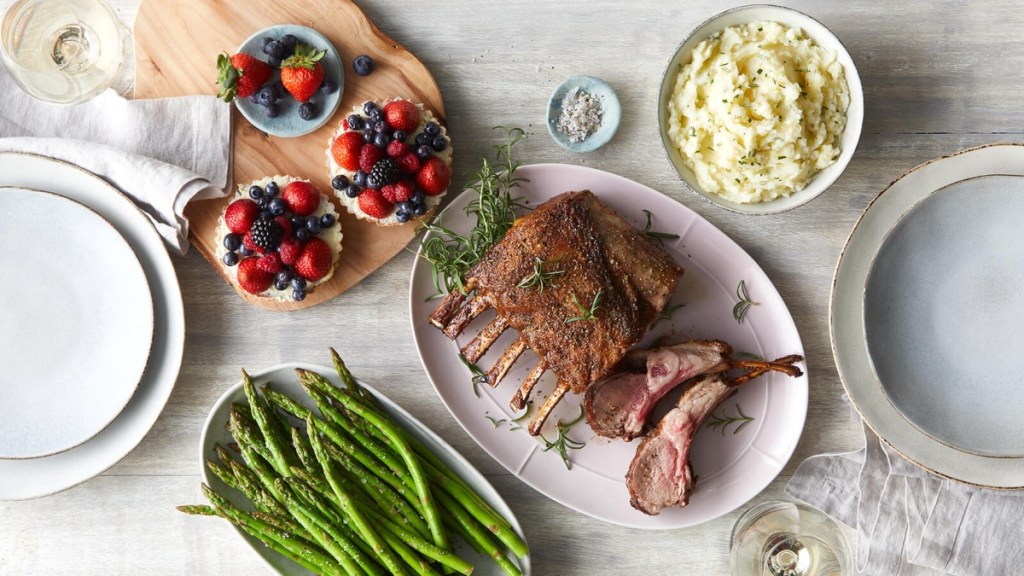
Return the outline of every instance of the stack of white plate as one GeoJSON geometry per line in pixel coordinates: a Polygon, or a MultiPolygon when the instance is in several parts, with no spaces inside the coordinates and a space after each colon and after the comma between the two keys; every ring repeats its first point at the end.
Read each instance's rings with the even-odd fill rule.
{"type": "Polygon", "coordinates": [[[5,417],[0,420],[0,500],[22,500],[52,494],[98,475],[129,453],[149,431],[167,401],[180,368],[184,341],[184,316],[179,286],[164,244],[149,220],[131,201],[99,177],[72,165],[35,155],[0,153],[0,210],[5,224],[0,228],[0,267],[8,277],[0,286],[0,398],[5,417]]]}

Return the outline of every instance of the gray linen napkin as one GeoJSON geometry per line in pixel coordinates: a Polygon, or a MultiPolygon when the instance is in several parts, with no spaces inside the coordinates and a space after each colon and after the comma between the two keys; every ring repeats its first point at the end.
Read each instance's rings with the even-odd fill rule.
{"type": "Polygon", "coordinates": [[[1024,573],[1024,492],[982,489],[939,477],[904,459],[864,425],[865,447],[855,452],[813,456],[802,462],[785,489],[789,494],[824,511],[833,518],[858,530],[856,560],[857,573],[874,576],[1013,575],[1024,573]]]}
{"type": "Polygon", "coordinates": [[[230,181],[231,137],[231,108],[211,95],[147,100],[127,100],[110,89],[88,102],[73,106],[59,106],[40,102],[22,92],[0,64],[0,92],[5,102],[0,108],[0,151],[33,153],[72,163],[105,179],[133,200],[148,216],[167,243],[182,255],[187,250],[188,223],[182,212],[190,200],[223,196],[230,181]]]}

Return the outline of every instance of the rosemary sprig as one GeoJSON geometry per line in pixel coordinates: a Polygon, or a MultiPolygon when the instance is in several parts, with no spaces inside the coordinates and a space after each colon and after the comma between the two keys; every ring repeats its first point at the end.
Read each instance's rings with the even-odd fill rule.
{"type": "Polygon", "coordinates": [[[492,426],[496,429],[502,424],[508,421],[505,419],[496,419],[490,416],[485,415],[485,418],[491,422],[492,426]]]}
{"type": "Polygon", "coordinates": [[[475,364],[471,362],[461,353],[457,356],[470,371],[472,376],[471,382],[474,394],[478,399],[480,396],[479,385],[486,381],[486,373],[475,364]]]}
{"type": "Polygon", "coordinates": [[[487,157],[483,159],[481,167],[470,179],[469,188],[478,194],[466,207],[465,212],[477,220],[468,234],[461,235],[443,225],[440,217],[423,228],[432,233],[421,241],[421,255],[431,263],[433,279],[438,292],[449,292],[454,289],[463,290],[463,278],[466,271],[480,260],[491,246],[501,240],[516,218],[515,209],[521,207],[520,198],[513,198],[510,192],[525,180],[514,175],[521,163],[514,160],[512,153],[514,146],[527,136],[520,128],[495,127],[506,131],[506,141],[494,147],[496,151],[496,162],[492,163],[487,157]]]}
{"type": "Polygon", "coordinates": [[[544,266],[554,264],[561,260],[560,258],[550,261],[545,261],[538,257],[534,258],[533,273],[523,278],[517,285],[520,288],[529,288],[536,287],[542,292],[547,285],[552,283],[554,278],[565,273],[565,269],[544,270],[544,266]]]}
{"type": "Polygon", "coordinates": [[[745,415],[742,410],[738,402],[735,406],[738,416],[728,416],[728,414],[724,409],[721,416],[714,414],[710,416],[705,425],[712,430],[719,428],[723,436],[728,426],[732,424],[738,424],[732,431],[733,435],[737,434],[742,428],[755,419],[745,415]]]}
{"type": "Polygon", "coordinates": [[[522,422],[530,415],[532,408],[532,401],[528,401],[526,406],[522,414],[518,416],[512,417],[510,420],[510,430],[518,430],[523,427],[519,424],[522,422]]]}
{"type": "Polygon", "coordinates": [[[648,210],[642,209],[646,216],[646,224],[642,233],[646,236],[655,240],[663,247],[665,239],[678,239],[680,235],[651,230],[652,222],[652,213],[648,210]]]}
{"type": "Polygon", "coordinates": [[[732,313],[734,318],[738,323],[742,323],[747,313],[751,307],[760,303],[751,300],[744,280],[740,280],[736,290],[736,294],[738,301],[733,308],[732,313]]]}
{"type": "Polygon", "coordinates": [[[556,424],[557,434],[557,438],[552,442],[542,435],[541,438],[545,444],[543,451],[547,452],[553,449],[558,453],[569,471],[571,468],[571,462],[569,458],[568,451],[582,449],[587,443],[574,440],[568,437],[568,433],[572,426],[581,421],[584,414],[582,405],[581,404],[579,415],[574,419],[566,424],[560,421],[556,424]]]}
{"type": "Polygon", "coordinates": [[[668,305],[659,312],[658,316],[655,321],[651,326],[652,328],[662,321],[666,320],[670,321],[674,313],[680,308],[685,307],[685,303],[681,303],[674,305],[668,305]]]}
{"type": "Polygon", "coordinates": [[[599,308],[603,294],[603,288],[596,293],[596,294],[589,308],[585,307],[578,299],[574,291],[572,294],[572,299],[574,304],[580,312],[579,316],[565,319],[565,323],[570,323],[585,320],[592,320],[596,319],[596,312],[599,308]]]}
{"type": "Polygon", "coordinates": [[[733,354],[734,358],[750,360],[757,361],[765,361],[764,357],[760,355],[748,352],[741,352],[733,354]]]}

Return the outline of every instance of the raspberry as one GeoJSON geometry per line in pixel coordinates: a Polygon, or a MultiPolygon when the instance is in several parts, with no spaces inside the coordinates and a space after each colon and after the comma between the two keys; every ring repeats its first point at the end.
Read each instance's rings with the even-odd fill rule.
{"type": "Polygon", "coordinates": [[[282,269],[282,264],[281,257],[276,253],[272,252],[257,259],[256,267],[260,270],[274,275],[282,269]]]}
{"type": "Polygon", "coordinates": [[[381,149],[374,145],[364,145],[360,151],[359,158],[359,169],[366,173],[370,172],[375,164],[385,156],[385,152],[381,149]]]}
{"type": "Polygon", "coordinates": [[[386,150],[389,157],[393,158],[397,158],[409,152],[409,146],[398,140],[393,140],[388,145],[386,150]]]}

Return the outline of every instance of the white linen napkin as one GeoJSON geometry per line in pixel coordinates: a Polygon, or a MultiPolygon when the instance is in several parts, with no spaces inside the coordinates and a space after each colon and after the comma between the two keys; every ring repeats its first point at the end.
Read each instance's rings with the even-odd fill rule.
{"type": "Polygon", "coordinates": [[[0,108],[0,151],[32,153],[72,163],[105,179],[133,200],[148,216],[164,239],[176,252],[184,254],[188,247],[188,222],[182,213],[189,200],[223,196],[230,181],[231,139],[231,106],[210,95],[147,100],[127,100],[110,89],[88,102],[72,106],[59,106],[38,101],[22,91],[0,64],[0,92],[5,102],[0,108]]]}
{"type": "Polygon", "coordinates": [[[822,510],[836,520],[855,528],[858,534],[856,561],[857,573],[875,576],[935,576],[940,575],[973,576],[984,574],[1019,574],[1024,572],[1024,492],[982,489],[939,477],[905,460],[864,425],[865,447],[855,452],[813,456],[802,462],[785,489],[789,494],[822,510]]]}

